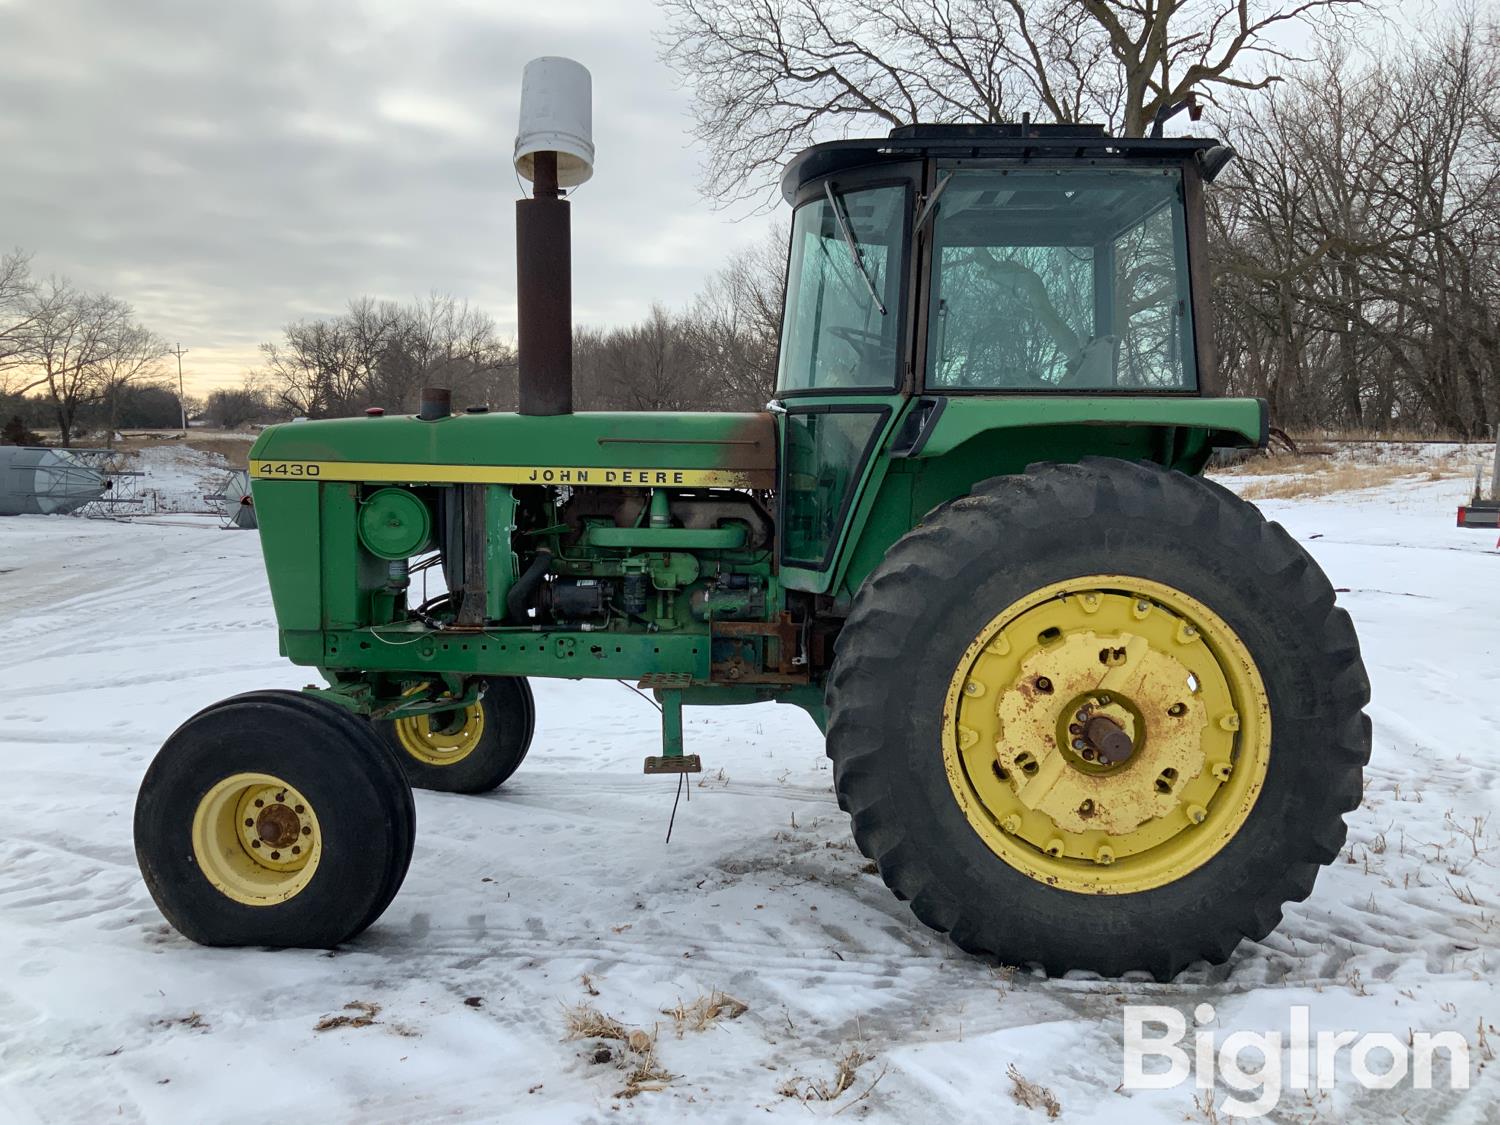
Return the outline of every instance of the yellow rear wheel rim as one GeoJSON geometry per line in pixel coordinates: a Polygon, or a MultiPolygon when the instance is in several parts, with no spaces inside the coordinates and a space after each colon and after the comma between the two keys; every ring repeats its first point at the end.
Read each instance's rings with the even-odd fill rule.
{"type": "Polygon", "coordinates": [[[191,832],[192,845],[197,866],[211,884],[229,899],[251,906],[274,906],[290,899],[310,884],[322,857],[322,836],[317,817],[305,795],[272,774],[247,772],[224,777],[203,796],[196,807],[191,832]]]}
{"type": "Polygon", "coordinates": [[[1166,584],[1133,577],[1098,575],[1048,585],[1016,601],[984,626],[957,664],[944,702],[943,756],[952,791],[970,824],[999,859],[1041,883],[1079,893],[1120,894],[1142,891],[1178,880],[1212,859],[1244,825],[1265,782],[1271,735],[1269,700],[1259,671],[1240,637],[1204,603],[1166,584]],[[1088,731],[1123,731],[1131,746],[1124,761],[1100,763],[1088,731]],[[1100,715],[1110,720],[1104,727],[1086,725],[1100,715]]]}
{"type": "Polygon", "coordinates": [[[419,761],[432,766],[451,766],[465,759],[477,749],[484,735],[485,719],[482,704],[477,700],[465,708],[432,714],[419,715],[395,720],[394,727],[398,742],[406,752],[419,761]]]}

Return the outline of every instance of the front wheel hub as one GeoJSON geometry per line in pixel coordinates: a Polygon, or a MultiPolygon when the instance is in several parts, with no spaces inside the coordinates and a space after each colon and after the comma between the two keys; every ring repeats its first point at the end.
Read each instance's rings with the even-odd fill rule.
{"type": "Polygon", "coordinates": [[[951,682],[945,712],[944,753],[954,794],[981,838],[1007,863],[1050,885],[1087,893],[1122,893],[1170,883],[1208,861],[1242,826],[1264,781],[1269,749],[1269,702],[1259,673],[1239,636],[1207,606],[1169,585],[1137,578],[1098,576],[1048,586],[1015,603],[989,622],[963,656],[951,682]]]}
{"type": "Polygon", "coordinates": [[[323,845],[320,825],[310,802],[300,791],[274,775],[259,773],[237,773],[222,780],[200,798],[191,828],[195,862],[203,876],[225,896],[248,906],[274,906],[300,893],[309,884],[318,867],[323,845]]]}

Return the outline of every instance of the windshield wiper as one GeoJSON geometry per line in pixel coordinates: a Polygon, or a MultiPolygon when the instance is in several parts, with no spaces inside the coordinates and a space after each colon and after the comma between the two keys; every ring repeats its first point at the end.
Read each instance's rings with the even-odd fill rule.
{"type": "Polygon", "coordinates": [[[866,267],[863,256],[844,210],[841,197],[835,194],[831,180],[825,183],[825,192],[853,261],[866,285],[869,295],[882,316],[887,315],[887,310],[880,298],[873,281],[866,267]]]}

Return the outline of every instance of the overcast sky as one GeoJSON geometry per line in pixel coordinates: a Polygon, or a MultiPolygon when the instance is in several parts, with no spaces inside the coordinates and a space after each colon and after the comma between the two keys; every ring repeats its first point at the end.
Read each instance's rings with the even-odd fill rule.
{"type": "Polygon", "coordinates": [[[0,247],[30,250],[38,274],[57,273],[130,300],[145,324],[186,348],[190,390],[235,383],[288,320],[337,312],[358,293],[403,299],[438,290],[468,298],[492,313],[509,335],[514,325],[514,200],[520,193],[511,161],[522,67],[535,55],[575,57],[593,72],[597,174],[573,197],[575,318],[584,323],[621,323],[638,317],[654,299],[683,305],[730,251],[762,236],[765,218],[737,222],[700,199],[686,94],[656,56],[658,13],[644,0],[0,0],[0,247]]]}
{"type": "MultiPolygon", "coordinates": [[[[36,269],[126,298],[150,328],[191,350],[184,363],[195,390],[236,383],[287,321],[338,312],[357,294],[406,300],[436,290],[468,299],[491,313],[508,335],[514,326],[514,200],[520,193],[511,160],[523,65],[538,54],[567,54],[593,71],[597,174],[573,198],[575,320],[612,325],[637,319],[654,299],[684,305],[731,251],[763,236],[768,220],[717,211],[700,198],[686,93],[656,55],[660,15],[649,0],[0,0],[0,247],[33,251],[36,269]]],[[[1398,0],[1385,10],[1407,16],[1452,8],[1455,0],[1398,0]]]]}

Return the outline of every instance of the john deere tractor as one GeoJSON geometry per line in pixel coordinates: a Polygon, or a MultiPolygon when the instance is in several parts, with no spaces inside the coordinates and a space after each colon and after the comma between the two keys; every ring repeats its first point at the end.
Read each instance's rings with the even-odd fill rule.
{"type": "MultiPolygon", "coordinates": [[[[1233,153],[1210,139],[1118,139],[1093,126],[912,126],[881,138],[817,144],[790,161],[780,185],[793,214],[776,397],[759,413],[572,413],[567,188],[588,177],[593,150],[582,130],[532,129],[516,161],[535,193],[518,203],[519,413],[502,413],[426,391],[419,414],[301,422],[266,429],[249,455],[254,496],[283,655],[318,672],[327,686],[236,695],[189,718],[167,741],[145,775],[134,822],[141,871],[164,916],[189,939],[212,945],[332,947],[359,934],[385,911],[407,873],[415,828],[411,786],[478,794],[504,783],[527,755],[535,720],[528,678],[628,680],[656,693],[663,738],[645,773],[698,771],[682,740],[682,708],[775,701],[802,707],[824,733],[837,796],[858,846],[917,917],[967,950],[1051,969],[1172,974],[1191,961],[1223,962],[1243,938],[1262,939],[1340,851],[1370,748],[1367,681],[1354,631],[1320,568],[1277,524],[1200,474],[1214,450],[1266,441],[1265,404],[1217,395],[1202,192],[1233,153]]],[[[587,84],[564,60],[543,60],[532,79],[587,84]]],[[[690,749],[732,756],[733,744],[690,749]]]]}

